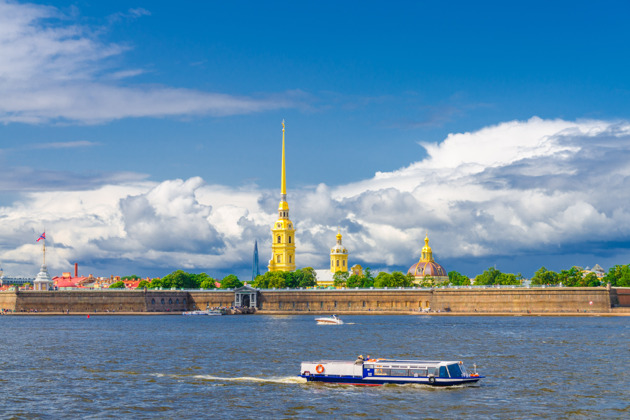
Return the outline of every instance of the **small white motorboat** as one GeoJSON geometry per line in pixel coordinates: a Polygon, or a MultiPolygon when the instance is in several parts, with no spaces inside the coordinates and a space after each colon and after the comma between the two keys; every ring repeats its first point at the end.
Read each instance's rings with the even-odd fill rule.
{"type": "Polygon", "coordinates": [[[314,319],[316,320],[318,324],[327,325],[340,325],[345,323],[336,315],[334,313],[333,315],[329,317],[323,317],[314,319]]]}
{"type": "Polygon", "coordinates": [[[189,311],[181,313],[185,316],[196,316],[201,315],[218,316],[223,315],[222,311],[218,310],[197,310],[193,311],[189,311]]]}

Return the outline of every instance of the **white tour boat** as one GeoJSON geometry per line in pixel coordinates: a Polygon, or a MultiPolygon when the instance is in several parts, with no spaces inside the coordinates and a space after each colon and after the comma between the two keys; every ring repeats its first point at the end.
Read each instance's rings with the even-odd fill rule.
{"type": "Polygon", "coordinates": [[[301,376],[308,381],[362,385],[405,384],[424,384],[436,386],[449,386],[475,383],[484,377],[476,373],[476,365],[473,373],[469,373],[461,361],[432,361],[410,360],[372,359],[365,360],[360,356],[356,361],[327,360],[301,363],[301,376]]]}
{"type": "Polygon", "coordinates": [[[337,315],[333,314],[332,316],[328,317],[315,318],[318,324],[337,325],[345,324],[344,323],[337,315]]]}
{"type": "Polygon", "coordinates": [[[214,316],[223,315],[223,313],[219,310],[197,310],[193,311],[189,311],[181,313],[185,316],[190,316],[205,315],[214,316]]]}

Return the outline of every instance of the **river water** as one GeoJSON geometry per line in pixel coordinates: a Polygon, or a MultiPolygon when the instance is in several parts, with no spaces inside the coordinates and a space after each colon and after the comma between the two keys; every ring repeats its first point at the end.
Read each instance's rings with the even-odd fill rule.
{"type": "Polygon", "coordinates": [[[630,318],[620,317],[458,317],[422,316],[343,316],[345,326],[317,326],[313,316],[225,316],[221,317],[143,316],[0,316],[0,418],[226,418],[501,418],[630,418],[630,318]],[[388,358],[462,360],[470,370],[474,362],[484,378],[477,386],[437,388],[415,385],[371,387],[306,383],[298,376],[301,361],[323,359],[354,359],[359,354],[388,358]]]}

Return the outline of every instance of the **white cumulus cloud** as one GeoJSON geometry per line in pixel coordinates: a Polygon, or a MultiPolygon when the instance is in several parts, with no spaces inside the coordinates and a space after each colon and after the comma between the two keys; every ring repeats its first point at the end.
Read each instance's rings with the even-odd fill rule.
{"type": "MultiPolygon", "coordinates": [[[[116,83],[121,79],[143,73],[142,69],[115,68],[112,60],[130,51],[129,46],[102,41],[97,30],[74,23],[56,8],[0,0],[0,123],[41,123],[55,121],[92,124],[130,117],[157,117],[203,115],[220,116],[252,113],[295,106],[295,93],[250,97],[164,86],[116,83]]],[[[115,20],[150,15],[149,11],[139,8],[115,15],[115,20]]]]}
{"type": "MultiPolygon", "coordinates": [[[[468,133],[452,134],[438,144],[426,145],[427,158],[395,171],[376,174],[373,178],[350,184],[334,186],[320,185],[288,192],[291,216],[297,227],[297,262],[299,266],[327,267],[329,249],[340,226],[352,263],[368,264],[373,268],[410,266],[417,259],[427,230],[436,257],[450,261],[461,259],[525,258],[534,253],[580,253],[592,256],[628,256],[625,247],[630,235],[630,212],[625,204],[630,202],[630,123],[623,121],[569,121],[532,118],[527,121],[510,121],[468,133]]],[[[35,240],[44,226],[49,234],[52,252],[48,263],[54,270],[65,271],[76,261],[101,275],[110,275],[114,267],[127,273],[154,275],[178,268],[215,273],[250,273],[254,239],[258,240],[262,267],[269,261],[270,227],[277,216],[279,193],[254,187],[236,188],[207,183],[198,177],[185,180],[169,180],[159,183],[125,181],[77,190],[49,192],[31,191],[0,210],[0,259],[7,273],[35,275],[40,256],[35,240]]]]}

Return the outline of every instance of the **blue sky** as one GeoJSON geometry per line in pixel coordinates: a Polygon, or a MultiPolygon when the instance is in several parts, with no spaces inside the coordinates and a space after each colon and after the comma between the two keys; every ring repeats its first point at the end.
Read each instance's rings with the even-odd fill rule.
{"type": "Polygon", "coordinates": [[[557,270],[574,266],[627,264],[630,218],[624,207],[627,199],[630,102],[628,4],[624,2],[509,2],[319,2],[311,4],[296,2],[133,2],[50,1],[26,3],[0,1],[0,261],[7,275],[35,275],[39,259],[34,241],[45,226],[51,249],[48,261],[52,272],[68,271],[74,262],[95,275],[132,274],[159,276],[178,268],[220,276],[233,271],[245,279],[250,271],[253,241],[258,239],[262,263],[268,259],[271,226],[278,201],[281,121],[286,119],[288,187],[292,218],[298,226],[298,266],[327,267],[327,252],[340,225],[352,262],[386,270],[405,269],[416,261],[427,230],[436,258],[448,269],[475,276],[489,266],[530,276],[542,265],[557,270]]]}

